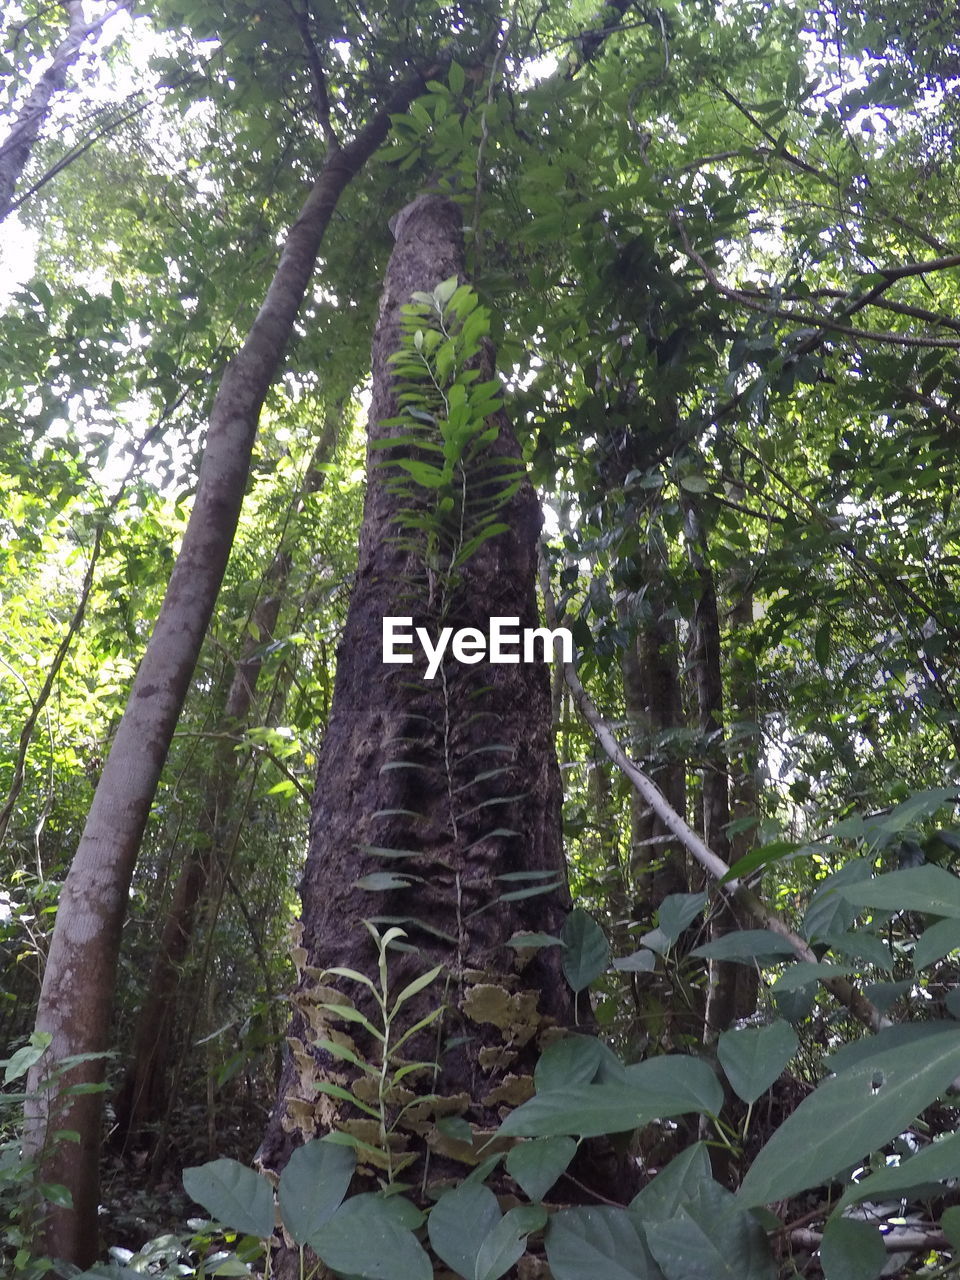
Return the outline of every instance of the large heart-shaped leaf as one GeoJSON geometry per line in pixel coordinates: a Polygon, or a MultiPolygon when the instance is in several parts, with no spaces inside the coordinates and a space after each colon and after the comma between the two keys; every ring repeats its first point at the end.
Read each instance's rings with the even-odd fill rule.
{"type": "Polygon", "coordinates": [[[274,1206],[272,1189],[268,1181],[248,1167],[232,1159],[222,1158],[183,1170],[182,1180],[187,1194],[205,1209],[208,1214],[220,1224],[240,1233],[264,1238],[271,1235],[274,1227],[274,1206]]]}
{"type": "Polygon", "coordinates": [[[404,1203],[397,1203],[399,1197],[384,1198],[374,1193],[365,1193],[347,1199],[328,1222],[313,1235],[311,1244],[322,1260],[332,1269],[357,1280],[433,1280],[433,1266],[428,1256],[411,1230],[403,1224],[406,1216],[404,1203]]]}
{"type": "Polygon", "coordinates": [[[642,1230],[626,1210],[604,1206],[566,1208],[552,1216],[545,1240],[547,1258],[553,1280],[584,1280],[586,1276],[604,1280],[660,1280],[660,1273],[651,1259],[642,1230]]]}
{"type": "Polygon", "coordinates": [[[547,1213],[541,1206],[518,1206],[508,1211],[483,1241],[476,1260],[473,1280],[500,1280],[524,1254],[529,1233],[542,1228],[547,1220],[547,1213]]]}
{"type": "Polygon", "coordinates": [[[651,1252],[667,1280],[776,1280],[776,1270],[764,1230],[752,1215],[738,1211],[735,1198],[717,1183],[708,1180],[697,1187],[692,1198],[680,1207],[672,1218],[646,1227],[647,1241],[651,1252]]]}
{"type": "Polygon", "coordinates": [[[708,1152],[705,1143],[696,1143],[687,1148],[677,1156],[635,1196],[629,1207],[629,1212],[644,1224],[662,1221],[672,1218],[682,1204],[690,1200],[701,1182],[711,1180],[712,1174],[708,1152]]]}
{"type": "Polygon", "coordinates": [[[826,1225],[820,1248],[820,1258],[825,1280],[876,1280],[883,1270],[887,1261],[887,1253],[878,1228],[866,1222],[834,1216],[826,1225]]]}
{"type": "Polygon", "coordinates": [[[506,1158],[505,1166],[508,1173],[520,1186],[526,1195],[533,1201],[540,1201],[567,1168],[577,1149],[577,1144],[573,1137],[561,1136],[530,1139],[519,1144],[511,1149],[506,1158]]]}
{"type": "Polygon", "coordinates": [[[960,878],[933,863],[884,874],[874,878],[843,886],[841,892],[845,900],[853,906],[892,911],[915,911],[956,919],[960,918],[960,878]]]}
{"type": "Polygon", "coordinates": [[[788,1198],[831,1177],[890,1140],[908,1126],[960,1073],[960,1028],[955,1035],[938,1036],[890,1049],[822,1083],[791,1115],[773,1135],[749,1169],[738,1194],[741,1205],[752,1206],[788,1198]]]}
{"type": "Polygon", "coordinates": [[[752,1103],[779,1077],[786,1064],[796,1053],[799,1045],[798,1037],[788,1023],[779,1019],[769,1025],[727,1031],[720,1036],[717,1046],[718,1059],[733,1089],[744,1102],[752,1103]]]}
{"type": "Polygon", "coordinates": [[[478,1255],[485,1240],[501,1220],[502,1215],[495,1194],[482,1184],[463,1182],[456,1189],[443,1195],[431,1209],[428,1220],[428,1233],[433,1250],[451,1269],[469,1280],[473,1280],[478,1255]]]}
{"type": "Polygon", "coordinates": [[[283,1223],[296,1244],[309,1244],[314,1233],[330,1219],[344,1199],[356,1167],[356,1152],[348,1147],[321,1140],[311,1141],[294,1151],[282,1174],[279,1185],[279,1201],[283,1223]]]}
{"type": "Polygon", "coordinates": [[[562,967],[567,980],[574,992],[578,992],[589,986],[607,967],[610,961],[610,947],[604,932],[588,913],[581,908],[575,908],[564,922],[561,935],[565,948],[562,954],[562,967]]]}

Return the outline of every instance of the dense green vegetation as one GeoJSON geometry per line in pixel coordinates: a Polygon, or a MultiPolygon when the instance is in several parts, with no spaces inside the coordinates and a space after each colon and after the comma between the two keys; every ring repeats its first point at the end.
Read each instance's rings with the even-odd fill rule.
{"type": "Polygon", "coordinates": [[[954,1082],[960,1080],[960,778],[960,512],[957,508],[960,381],[960,174],[956,164],[959,28],[945,9],[845,0],[829,9],[779,4],[388,3],[373,12],[338,0],[149,0],[138,6],[12,1],[0,22],[0,807],[0,1253],[11,1276],[246,1274],[295,1262],[311,1275],[576,1279],[950,1276],[960,1264],[954,1082]],[[470,490],[502,405],[545,513],[541,608],[575,634],[577,663],[550,673],[572,911],[555,934],[545,905],[557,882],[521,861],[484,908],[521,902],[532,929],[511,950],[525,962],[556,954],[580,1025],[564,1038],[538,1031],[536,1073],[501,1105],[491,1146],[469,1106],[433,1120],[439,1174],[404,1181],[392,1158],[407,1070],[397,1040],[463,983],[464,949],[444,965],[436,905],[423,908],[432,936],[390,930],[397,890],[416,896],[416,862],[388,861],[365,879],[376,945],[315,1016],[316,1048],[376,1081],[339,1099],[376,1124],[368,1149],[330,1124],[275,1167],[286,1240],[275,1230],[273,1188],[252,1166],[280,1088],[293,988],[308,966],[295,925],[313,789],[358,560],[374,330],[395,213],[424,191],[450,198],[463,214],[468,285],[420,296],[393,366],[404,389],[401,455],[370,451],[401,507],[397,545],[422,565],[441,619],[470,585],[469,560],[508,531],[518,472],[511,462],[470,490]],[[68,988],[41,993],[61,891],[77,850],[100,841],[87,817],[124,722],[162,606],[193,509],[230,554],[210,625],[202,619],[152,783],[113,888],[117,961],[80,969],[96,1009],[63,1034],[51,1012],[68,988]],[[100,1170],[100,1236],[58,1248],[83,1210],[69,1184],[81,1147],[100,1170]],[[207,503],[215,447],[235,428],[236,536],[228,497],[207,503]],[[355,1012],[377,1054],[356,1057],[327,1015],[367,985],[355,1012]],[[613,1134],[623,1194],[571,1159],[613,1134]]]}

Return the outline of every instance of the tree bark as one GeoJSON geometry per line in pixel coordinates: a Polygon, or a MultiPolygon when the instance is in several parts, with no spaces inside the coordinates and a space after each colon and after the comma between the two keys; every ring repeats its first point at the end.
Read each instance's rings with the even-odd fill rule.
{"type": "MultiPolygon", "coordinates": [[[[402,498],[389,486],[391,452],[371,448],[358,573],[341,646],[329,727],[321,749],[308,858],[302,882],[302,944],[294,953],[301,974],[289,1038],[291,1050],[261,1153],[264,1166],[279,1171],[304,1139],[339,1129],[378,1145],[377,1125],[346,1102],[317,1093],[318,1081],[351,1087],[360,1073],[316,1046],[321,1036],[349,1043],[367,1063],[377,1060],[377,1045],[354,1023],[342,1023],[320,1005],[348,997],[377,1025],[375,1008],[361,985],[327,971],[342,965],[377,979],[377,954],[363,920],[400,923],[415,950],[390,952],[390,986],[395,992],[432,965],[443,965],[442,977],[404,1006],[401,1031],[442,1002],[442,1021],[404,1047],[403,1055],[434,1064],[411,1088],[440,1098],[409,1110],[391,1138],[391,1163],[412,1183],[431,1152],[431,1174],[455,1161],[476,1162],[476,1147],[442,1133],[436,1121],[444,1115],[463,1115],[478,1138],[494,1129],[504,1108],[529,1095],[539,1036],[549,1027],[575,1022],[574,999],[562,975],[558,948],[542,948],[523,964],[506,944],[517,930],[560,931],[569,905],[560,823],[560,783],[552,742],[549,680],[542,664],[464,665],[448,660],[434,681],[424,679],[424,664],[385,666],[382,661],[382,618],[408,615],[434,635],[438,612],[420,554],[396,534],[402,498]],[[520,885],[553,883],[551,891],[523,900],[503,899],[518,884],[497,878],[518,871],[547,875],[520,885]],[[409,875],[408,885],[371,893],[360,878],[386,870],[409,875]],[[380,858],[375,850],[411,850],[406,858],[380,858]]],[[[369,422],[370,446],[398,432],[386,423],[400,413],[389,358],[401,345],[400,310],[415,291],[427,292],[464,269],[459,208],[443,197],[425,196],[403,210],[394,224],[396,243],[388,270],[373,347],[373,395],[369,422]]],[[[484,543],[467,562],[443,622],[486,632],[490,616],[518,617],[521,627],[537,626],[535,588],[540,510],[526,479],[501,512],[507,531],[484,543]]],[[[520,457],[514,433],[502,411],[493,418],[499,433],[479,463],[520,457]]]]}
{"type": "Polygon", "coordinates": [[[85,22],[82,0],[60,0],[69,22],[66,33],[53,53],[51,60],[20,109],[0,147],[0,223],[6,218],[13,206],[16,186],[29,159],[34,145],[50,112],[54,98],[66,88],[68,70],[76,61],[87,37],[97,37],[108,19],[129,6],[125,1],[89,25],[85,22]]]}
{"type": "Polygon", "coordinates": [[[288,237],[263,304],[241,348],[225,372],[214,401],[193,509],[159,614],[101,776],[76,853],[63,888],[39,1001],[36,1028],[53,1036],[49,1049],[30,1075],[25,1148],[41,1160],[43,1181],[66,1187],[72,1196],[72,1209],[45,1206],[37,1233],[37,1251],[87,1267],[96,1258],[101,1093],[68,1094],[68,1087],[102,1082],[102,1059],[65,1068],[65,1060],[76,1054],[102,1054],[108,1047],[120,937],[132,874],[156,788],[217,596],[238,521],[260,409],[276,373],[312,273],[323,235],[342,192],[389,133],[391,113],[403,111],[424,86],[420,74],[406,77],[351,143],[330,153],[288,237]],[[54,1142],[53,1131],[66,1128],[80,1133],[79,1143],[54,1142]]]}

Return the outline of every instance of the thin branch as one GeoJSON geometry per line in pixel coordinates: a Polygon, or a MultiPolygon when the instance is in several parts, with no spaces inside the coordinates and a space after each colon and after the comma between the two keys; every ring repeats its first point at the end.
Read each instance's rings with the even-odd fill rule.
{"type": "MultiPolygon", "coordinates": [[[[656,784],[628,756],[579,679],[574,663],[563,662],[563,672],[575,705],[590,726],[607,756],[656,815],[714,880],[720,881],[729,876],[730,868],[701,838],[672,806],[656,784]]],[[[817,963],[817,957],[807,942],[792,930],[741,881],[734,878],[725,880],[722,890],[761,927],[776,933],[788,942],[799,960],[817,963]]],[[[873,1032],[890,1024],[877,1008],[845,977],[820,977],[821,984],[860,1021],[873,1032]]],[[[553,629],[559,625],[545,553],[541,556],[541,583],[548,626],[553,629]]]]}
{"type": "Polygon", "coordinates": [[[330,102],[325,73],[310,27],[307,13],[299,10],[292,3],[288,3],[287,7],[293,17],[303,42],[313,85],[313,98],[315,111],[328,146],[332,152],[339,151],[341,145],[332,123],[330,102]]]}

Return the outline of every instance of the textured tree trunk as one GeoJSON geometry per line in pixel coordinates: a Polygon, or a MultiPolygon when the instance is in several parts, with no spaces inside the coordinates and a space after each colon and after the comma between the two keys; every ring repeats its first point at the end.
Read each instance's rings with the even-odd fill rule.
{"type": "MultiPolygon", "coordinates": [[[[379,1124],[338,1098],[318,1095],[317,1082],[350,1088],[360,1073],[315,1046],[319,1037],[333,1037],[369,1062],[379,1061],[377,1045],[356,1023],[341,1021],[320,1005],[349,997],[376,1025],[380,1018],[361,984],[326,972],[337,965],[377,978],[377,952],[363,920],[402,925],[414,950],[390,952],[390,982],[394,992],[432,965],[443,965],[441,977],[404,1007],[402,1030],[442,1002],[442,1021],[404,1046],[403,1056],[435,1064],[403,1084],[440,1098],[408,1110],[390,1141],[392,1167],[411,1183],[423,1175],[425,1152],[432,1152],[431,1173],[455,1160],[476,1162],[476,1147],[440,1131],[438,1118],[460,1115],[479,1136],[496,1127],[503,1109],[530,1095],[538,1040],[547,1027],[574,1023],[575,1011],[556,948],[543,948],[522,964],[506,943],[517,930],[560,932],[569,903],[561,838],[559,776],[552,744],[549,680],[542,664],[463,665],[450,661],[428,682],[419,656],[411,667],[382,664],[382,618],[409,615],[435,635],[437,611],[420,553],[396,538],[401,497],[389,489],[383,449],[371,450],[358,574],[341,647],[329,727],[321,750],[307,862],[302,882],[302,944],[294,954],[301,974],[280,1093],[260,1154],[267,1168],[282,1168],[296,1144],[337,1128],[379,1146],[379,1124]],[[361,878],[386,871],[409,877],[408,884],[373,893],[361,878]],[[508,890],[540,883],[557,886],[539,896],[505,901],[508,890]],[[545,875],[542,880],[504,881],[499,877],[520,871],[545,875]],[[377,850],[411,850],[406,858],[377,856],[377,850]]],[[[413,294],[463,272],[460,210],[446,199],[427,195],[406,208],[394,222],[395,246],[387,275],[373,347],[373,393],[369,428],[371,444],[398,432],[385,423],[399,414],[389,357],[401,346],[400,310],[413,294]]],[[[537,626],[535,583],[540,510],[526,480],[501,512],[508,530],[483,544],[467,563],[444,618],[446,625],[487,629],[490,616],[518,617],[521,627],[537,626]]],[[[506,417],[499,412],[488,458],[519,458],[518,446],[506,417]]],[[[400,1088],[390,1098],[391,1115],[405,1095],[400,1088]]]]}
{"type": "Polygon", "coordinates": [[[11,210],[18,181],[30,157],[33,147],[50,112],[54,98],[66,88],[68,70],[76,61],[86,39],[99,36],[106,19],[129,6],[125,3],[119,4],[100,19],[88,25],[85,20],[82,0],[60,0],[68,21],[67,31],[53,53],[50,63],[41,75],[20,109],[0,147],[0,221],[4,220],[11,210]]]}
{"type": "MultiPolygon", "coordinates": [[[[155,1126],[168,1112],[170,1064],[176,1048],[175,1037],[182,971],[193,941],[198,910],[212,880],[223,867],[227,818],[236,784],[236,735],[247,727],[262,668],[264,647],[273,637],[293,558],[281,543],[264,581],[265,592],[253,610],[242,656],[236,665],[217,729],[217,737],[200,815],[198,834],[181,867],[164,922],[146,993],[136,1021],[131,1059],[115,1103],[118,1148],[129,1149],[131,1145],[155,1144],[155,1126]]],[[[328,457],[335,442],[335,431],[327,429],[317,444],[302,491],[314,492],[323,486],[323,473],[315,468],[328,457]]]]}
{"type": "Polygon", "coordinates": [[[193,509],[161,608],[100,779],[61,897],[38,1006],[36,1030],[53,1036],[49,1049],[28,1078],[26,1149],[40,1159],[44,1181],[66,1187],[72,1196],[72,1209],[47,1205],[37,1214],[37,1251],[85,1266],[93,1262],[98,1250],[97,1218],[101,1093],[67,1094],[68,1086],[96,1084],[104,1077],[100,1058],[64,1070],[64,1060],[76,1054],[102,1054],[108,1047],[120,938],[133,870],[154,795],[218,592],[237,525],[261,405],[277,370],[315,264],[322,237],[342,192],[389,132],[391,114],[405,109],[424,85],[420,75],[406,78],[350,145],[332,150],[290,233],[263,304],[240,351],[227,368],[214,401],[193,509]],[[53,1132],[68,1128],[80,1134],[79,1143],[53,1142],[53,1132]]]}

